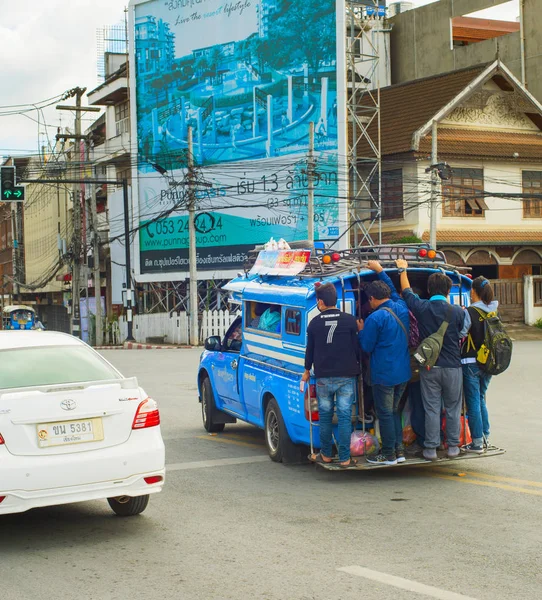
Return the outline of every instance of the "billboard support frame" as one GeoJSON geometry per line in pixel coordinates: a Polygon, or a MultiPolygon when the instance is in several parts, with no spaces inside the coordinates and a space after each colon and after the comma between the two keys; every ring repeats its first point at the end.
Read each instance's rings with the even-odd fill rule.
{"type": "Polygon", "coordinates": [[[382,244],[382,214],[381,207],[382,187],[380,115],[380,83],[378,71],[380,61],[378,44],[374,43],[371,37],[372,28],[368,26],[368,20],[364,9],[368,7],[379,9],[379,0],[346,0],[346,11],[347,121],[351,129],[348,139],[347,157],[349,177],[349,215],[353,232],[353,243],[355,247],[365,244],[374,244],[373,236],[377,236],[378,243],[382,244]],[[369,76],[359,76],[355,67],[360,65],[364,66],[363,72],[369,76]],[[373,191],[371,183],[376,179],[378,194],[373,191]],[[369,149],[360,155],[359,145],[369,149]],[[376,77],[376,86],[371,85],[376,77]]]}

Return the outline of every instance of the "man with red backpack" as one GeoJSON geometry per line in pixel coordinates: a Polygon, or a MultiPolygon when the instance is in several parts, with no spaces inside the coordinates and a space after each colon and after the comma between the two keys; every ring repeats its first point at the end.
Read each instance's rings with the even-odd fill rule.
{"type": "Polygon", "coordinates": [[[368,463],[394,465],[405,460],[402,438],[402,426],[399,404],[407,384],[411,377],[410,356],[408,348],[409,334],[409,312],[406,304],[398,294],[392,282],[378,261],[369,261],[367,266],[378,274],[378,280],[370,283],[364,290],[373,311],[365,321],[359,320],[359,340],[362,350],[370,355],[370,379],[376,412],[379,422],[382,445],[382,452],[375,457],[367,457],[368,463]]]}

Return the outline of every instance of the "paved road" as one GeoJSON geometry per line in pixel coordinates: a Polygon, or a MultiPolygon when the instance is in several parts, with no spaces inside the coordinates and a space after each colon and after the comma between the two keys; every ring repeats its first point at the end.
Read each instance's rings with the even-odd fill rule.
{"type": "Polygon", "coordinates": [[[440,598],[444,600],[529,600],[541,597],[542,479],[541,342],[517,342],[512,369],[493,381],[489,392],[494,441],[509,450],[505,456],[458,463],[456,468],[401,468],[376,472],[324,472],[311,465],[286,467],[267,460],[261,432],[243,424],[228,426],[224,434],[209,437],[202,428],[194,381],[199,352],[191,350],[111,351],[103,353],[126,374],[137,374],[146,391],[160,402],[169,469],[166,491],[152,498],[148,509],[142,516],[125,520],[112,516],[106,504],[97,502],[34,511],[0,518],[0,568],[3,599],[48,598],[62,600],[84,599],[267,600],[376,600],[440,598]]]}

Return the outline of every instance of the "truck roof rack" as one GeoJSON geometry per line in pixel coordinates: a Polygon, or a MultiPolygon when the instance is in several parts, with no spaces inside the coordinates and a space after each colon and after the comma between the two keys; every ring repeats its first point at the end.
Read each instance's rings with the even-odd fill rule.
{"type": "MultiPolygon", "coordinates": [[[[432,248],[427,244],[389,244],[387,245],[375,245],[339,250],[327,249],[323,250],[315,249],[313,245],[308,245],[303,248],[311,249],[312,253],[309,261],[304,269],[297,277],[302,278],[321,278],[335,276],[364,268],[369,260],[378,260],[384,268],[395,268],[395,260],[404,259],[408,261],[409,267],[441,269],[455,271],[470,271],[470,267],[460,267],[448,264],[444,252],[436,250],[434,258],[426,258],[419,253],[423,250],[429,252],[432,248]]],[[[265,249],[261,246],[257,247],[248,253],[248,259],[245,265],[245,272],[249,271],[254,264],[260,251],[265,249]]],[[[295,248],[301,248],[300,243],[295,243],[295,248]]],[[[294,250],[294,244],[290,245],[294,250]]]]}

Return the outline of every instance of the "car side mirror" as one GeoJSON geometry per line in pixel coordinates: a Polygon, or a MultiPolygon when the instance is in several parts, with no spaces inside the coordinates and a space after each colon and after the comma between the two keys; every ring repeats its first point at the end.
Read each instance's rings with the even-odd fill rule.
{"type": "Polygon", "coordinates": [[[217,351],[221,349],[221,340],[219,336],[211,336],[205,340],[204,346],[206,350],[211,351],[217,351]]]}

